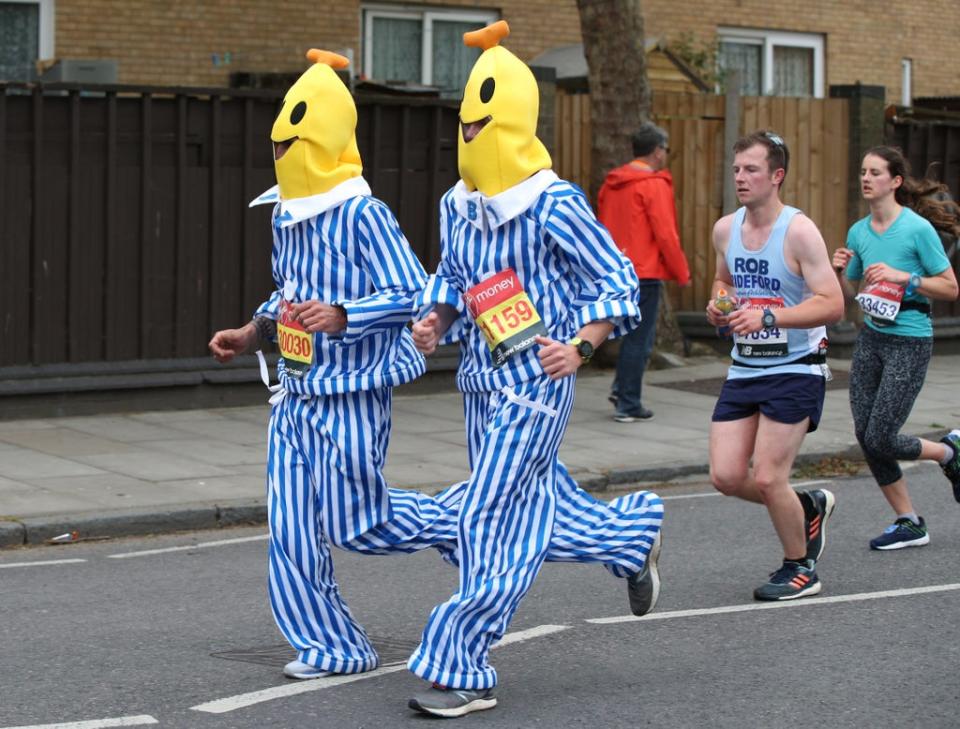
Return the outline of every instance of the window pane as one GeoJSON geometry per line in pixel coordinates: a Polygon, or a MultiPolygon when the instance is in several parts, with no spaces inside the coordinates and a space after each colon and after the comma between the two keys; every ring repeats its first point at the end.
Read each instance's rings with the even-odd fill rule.
{"type": "Polygon", "coordinates": [[[433,74],[433,84],[441,89],[444,95],[459,96],[465,84],[470,71],[480,54],[480,48],[464,46],[462,37],[465,32],[475,30],[484,26],[482,22],[445,21],[433,20],[433,46],[432,50],[433,74]]]}
{"type": "Polygon", "coordinates": [[[762,60],[762,46],[758,44],[727,42],[720,42],[719,63],[722,71],[739,70],[741,77],[740,94],[752,96],[761,95],[762,60]]]}
{"type": "Polygon", "coordinates": [[[371,74],[372,78],[383,81],[403,81],[417,83],[422,83],[421,72],[422,24],[420,20],[392,18],[372,17],[372,52],[373,60],[371,74]]]}
{"type": "Polygon", "coordinates": [[[813,95],[814,49],[782,46],[774,46],[773,52],[774,64],[774,94],[780,96],[801,96],[808,97],[813,95]]]}
{"type": "Polygon", "coordinates": [[[8,80],[32,80],[34,73],[34,64],[39,54],[39,4],[9,3],[0,3],[0,78],[8,80]]]}

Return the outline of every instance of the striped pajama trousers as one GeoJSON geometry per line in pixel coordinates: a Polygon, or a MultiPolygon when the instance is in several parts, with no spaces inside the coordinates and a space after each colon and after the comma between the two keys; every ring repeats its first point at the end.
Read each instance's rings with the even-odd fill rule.
{"type": "Polygon", "coordinates": [[[371,555],[413,551],[434,546],[452,562],[457,528],[457,505],[411,491],[388,488],[382,474],[390,431],[391,389],[386,389],[301,398],[287,394],[275,405],[270,419],[268,458],[268,517],[270,532],[268,586],[271,608],[279,628],[303,662],[337,673],[355,673],[374,669],[380,661],[363,628],[355,621],[340,594],[334,574],[331,545],[371,555]]]}
{"type": "Polygon", "coordinates": [[[465,408],[472,474],[468,481],[454,486],[438,498],[459,504],[457,532],[460,590],[431,612],[419,646],[407,663],[410,670],[422,678],[450,688],[481,689],[496,686],[497,674],[488,662],[488,651],[504,634],[517,607],[545,561],[602,562],[615,576],[624,577],[642,570],[663,518],[663,502],[651,492],[637,492],[605,504],[581,490],[558,459],[558,452],[574,400],[575,377],[554,382],[545,376],[512,388],[510,398],[503,392],[465,393],[465,408]],[[537,403],[556,412],[547,414],[537,403]]]}

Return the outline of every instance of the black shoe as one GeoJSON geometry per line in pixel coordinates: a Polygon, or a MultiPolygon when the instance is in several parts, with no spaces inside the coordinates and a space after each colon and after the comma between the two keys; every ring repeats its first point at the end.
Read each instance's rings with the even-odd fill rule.
{"type": "Polygon", "coordinates": [[[946,465],[942,465],[941,468],[944,474],[951,482],[954,496],[956,501],[960,503],[960,429],[955,429],[939,441],[944,443],[952,448],[954,453],[953,457],[946,465]]]}
{"type": "Polygon", "coordinates": [[[429,690],[415,694],[408,702],[408,707],[420,712],[446,718],[460,717],[472,712],[491,709],[497,705],[497,700],[493,695],[493,689],[468,690],[464,689],[450,689],[434,684],[429,690]]]}
{"type": "Polygon", "coordinates": [[[613,393],[610,393],[607,398],[610,403],[615,407],[617,407],[619,400],[619,396],[613,393]]]}
{"type": "Polygon", "coordinates": [[[640,410],[635,413],[622,413],[617,411],[613,417],[616,422],[625,423],[629,423],[652,420],[654,412],[648,409],[641,407],[640,410]]]}
{"type": "Polygon", "coordinates": [[[784,560],[783,565],[776,571],[771,574],[768,582],[754,591],[754,599],[762,601],[782,601],[795,599],[819,593],[823,587],[816,573],[814,562],[805,559],[806,564],[784,560]]]}
{"type": "Polygon", "coordinates": [[[805,512],[805,523],[807,543],[806,560],[819,561],[825,547],[827,523],[835,508],[835,497],[831,491],[824,489],[818,489],[802,493],[808,498],[801,498],[805,512]]]}
{"type": "Polygon", "coordinates": [[[659,596],[660,588],[660,579],[658,569],[658,561],[660,553],[662,538],[662,529],[657,535],[648,555],[645,565],[641,571],[627,578],[628,597],[632,613],[637,616],[641,616],[650,612],[655,606],[659,596]]]}

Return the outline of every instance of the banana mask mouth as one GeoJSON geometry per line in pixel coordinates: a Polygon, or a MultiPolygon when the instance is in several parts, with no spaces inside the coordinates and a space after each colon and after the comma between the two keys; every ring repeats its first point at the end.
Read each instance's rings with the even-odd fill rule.
{"type": "Polygon", "coordinates": [[[274,157],[275,161],[280,160],[288,150],[299,138],[297,135],[286,140],[278,142],[274,142],[274,157]]]}
{"type": "Polygon", "coordinates": [[[488,123],[492,121],[492,116],[489,115],[477,121],[469,122],[465,122],[461,120],[461,129],[463,138],[465,143],[468,143],[473,140],[488,123]]]}

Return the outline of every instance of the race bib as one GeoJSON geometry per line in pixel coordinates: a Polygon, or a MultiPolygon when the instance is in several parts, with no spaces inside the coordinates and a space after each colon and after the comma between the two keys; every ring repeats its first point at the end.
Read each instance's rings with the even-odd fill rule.
{"type": "Polygon", "coordinates": [[[862,311],[878,326],[887,326],[893,323],[899,313],[905,290],[903,286],[884,281],[865,286],[855,298],[862,311]]]}
{"type": "MultiPolygon", "coordinates": [[[[768,357],[779,357],[787,355],[789,351],[787,331],[781,330],[778,326],[745,335],[735,335],[734,339],[738,354],[743,357],[761,358],[768,357]]],[[[766,297],[746,297],[741,299],[740,308],[761,310],[766,309],[775,310],[783,308],[784,300],[779,297],[770,298],[766,297]]]]}
{"type": "Polygon", "coordinates": [[[468,311],[484,335],[490,350],[494,367],[500,368],[508,358],[533,346],[536,335],[547,335],[546,328],[512,268],[506,269],[478,283],[462,295],[468,311]]]}
{"type": "Polygon", "coordinates": [[[314,359],[314,341],[313,334],[306,332],[302,324],[295,320],[292,311],[292,303],[284,298],[280,304],[277,326],[277,340],[281,355],[284,360],[286,374],[296,378],[302,377],[304,373],[312,367],[314,359]]]}

